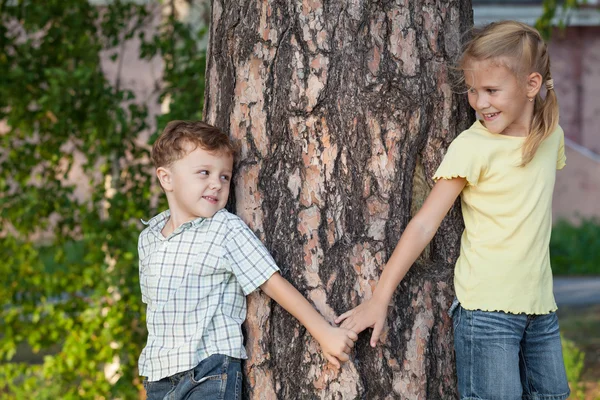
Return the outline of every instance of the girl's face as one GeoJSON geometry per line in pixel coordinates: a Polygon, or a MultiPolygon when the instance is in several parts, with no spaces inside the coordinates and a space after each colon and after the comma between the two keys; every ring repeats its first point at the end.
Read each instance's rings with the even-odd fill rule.
{"type": "Polygon", "coordinates": [[[487,60],[481,61],[471,60],[465,65],[464,75],[468,90],[468,99],[471,106],[481,117],[486,128],[493,133],[511,136],[527,136],[533,115],[534,103],[529,101],[528,95],[525,89],[526,83],[521,81],[506,67],[500,63],[487,60]]]}

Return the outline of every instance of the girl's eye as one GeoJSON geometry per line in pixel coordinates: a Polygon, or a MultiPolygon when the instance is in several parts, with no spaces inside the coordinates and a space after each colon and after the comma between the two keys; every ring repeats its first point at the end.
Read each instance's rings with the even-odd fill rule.
{"type": "Polygon", "coordinates": [[[469,94],[475,94],[476,92],[474,88],[469,88],[468,91],[469,94]]]}
{"type": "Polygon", "coordinates": [[[230,180],[230,176],[226,175],[222,175],[221,178],[221,179],[225,181],[229,181],[230,180]]]}
{"type": "Polygon", "coordinates": [[[203,175],[209,175],[209,172],[206,170],[201,170],[197,172],[198,174],[203,175]]]}
{"type": "Polygon", "coordinates": [[[492,94],[497,92],[497,90],[495,89],[488,89],[488,93],[492,94]]]}

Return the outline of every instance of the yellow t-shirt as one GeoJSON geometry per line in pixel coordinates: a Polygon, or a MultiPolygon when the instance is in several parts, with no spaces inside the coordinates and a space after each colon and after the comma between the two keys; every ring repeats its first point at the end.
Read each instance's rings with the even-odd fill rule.
{"type": "Polygon", "coordinates": [[[513,313],[546,314],[557,309],[553,294],[549,249],[552,221],[551,207],[556,170],[565,167],[564,133],[560,126],[540,145],[532,161],[524,167],[520,167],[524,138],[495,134],[486,129],[481,122],[477,121],[453,141],[434,176],[434,180],[464,177],[468,182],[461,194],[461,204],[465,227],[461,240],[460,254],[455,267],[454,283],[457,297],[463,307],[470,310],[501,311],[513,313]]]}

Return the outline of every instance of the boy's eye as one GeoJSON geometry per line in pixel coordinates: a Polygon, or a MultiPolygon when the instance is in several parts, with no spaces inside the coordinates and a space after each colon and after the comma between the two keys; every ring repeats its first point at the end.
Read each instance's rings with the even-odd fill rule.
{"type": "Polygon", "coordinates": [[[227,175],[223,175],[222,174],[221,179],[225,181],[229,181],[231,178],[231,177],[227,175]]]}
{"type": "Polygon", "coordinates": [[[488,89],[488,93],[492,94],[497,92],[497,89],[488,89]]]}
{"type": "Polygon", "coordinates": [[[206,170],[200,170],[196,172],[199,174],[202,175],[209,175],[209,172],[206,170]]]}

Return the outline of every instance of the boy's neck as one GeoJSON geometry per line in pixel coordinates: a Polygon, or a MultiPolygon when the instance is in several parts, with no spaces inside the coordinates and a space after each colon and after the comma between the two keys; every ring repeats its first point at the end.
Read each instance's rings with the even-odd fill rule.
{"type": "Polygon", "coordinates": [[[185,223],[191,221],[195,220],[197,218],[186,216],[188,217],[184,217],[173,212],[173,210],[169,210],[171,211],[170,216],[161,231],[161,232],[164,237],[168,237],[170,235],[178,228],[185,223]]]}

